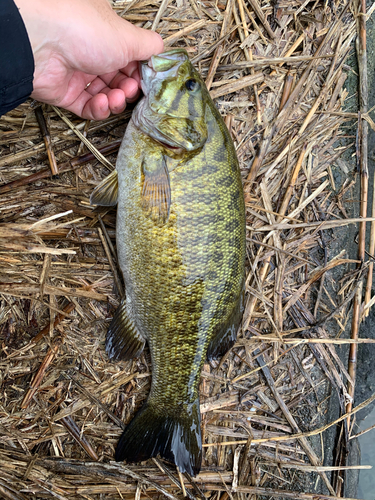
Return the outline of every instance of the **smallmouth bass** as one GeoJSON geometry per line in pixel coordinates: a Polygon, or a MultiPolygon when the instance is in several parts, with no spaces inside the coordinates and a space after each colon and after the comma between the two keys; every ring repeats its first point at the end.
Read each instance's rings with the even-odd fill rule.
{"type": "Polygon", "coordinates": [[[127,426],[118,443],[115,457],[117,461],[139,462],[158,455],[177,465],[180,471],[195,475],[200,471],[202,451],[198,389],[201,369],[206,358],[211,359],[223,354],[234,342],[241,317],[244,288],[245,253],[245,212],[242,185],[236,153],[228,131],[199,74],[192,65],[184,49],[175,49],[151,58],[148,63],[142,63],[142,88],[144,96],[134,110],[120,149],[115,169],[91,194],[91,203],[98,205],[118,205],[116,234],[118,257],[125,281],[126,296],[115,313],[107,334],[106,349],[111,360],[127,360],[140,355],[147,340],[150,349],[152,364],[151,389],[147,401],[127,426]]]}

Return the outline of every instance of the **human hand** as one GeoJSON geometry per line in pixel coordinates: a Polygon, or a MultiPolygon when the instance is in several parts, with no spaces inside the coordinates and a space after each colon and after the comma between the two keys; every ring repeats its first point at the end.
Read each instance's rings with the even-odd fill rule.
{"type": "Polygon", "coordinates": [[[107,0],[15,0],[27,29],[34,56],[35,66],[32,97],[40,101],[62,107],[84,118],[99,120],[107,118],[111,113],[120,113],[125,109],[126,103],[134,101],[139,96],[140,78],[137,61],[149,59],[153,55],[163,51],[163,41],[157,33],[137,27],[119,17],[112,9],[107,0]]]}

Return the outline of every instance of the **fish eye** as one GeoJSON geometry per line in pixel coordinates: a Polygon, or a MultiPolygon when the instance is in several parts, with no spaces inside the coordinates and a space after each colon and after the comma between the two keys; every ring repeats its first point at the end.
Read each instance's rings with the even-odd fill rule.
{"type": "Polygon", "coordinates": [[[195,91],[199,89],[200,85],[198,81],[194,79],[189,79],[185,82],[185,86],[188,91],[195,91]]]}

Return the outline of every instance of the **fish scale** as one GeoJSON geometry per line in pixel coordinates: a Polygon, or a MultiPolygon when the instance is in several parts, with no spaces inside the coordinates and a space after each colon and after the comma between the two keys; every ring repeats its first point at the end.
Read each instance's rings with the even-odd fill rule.
{"type": "MultiPolygon", "coordinates": [[[[152,365],[152,382],[148,400],[126,428],[116,450],[116,460],[139,461],[158,454],[176,464],[180,471],[194,475],[200,470],[201,444],[198,389],[201,369],[205,359],[219,355],[234,342],[241,315],[244,283],[245,239],[245,211],[240,173],[234,147],[227,129],[204,84],[183,50],[177,49],[152,58],[150,66],[142,67],[144,98],[135,110],[126,131],[116,165],[116,185],[111,179],[117,190],[117,247],[119,263],[123,272],[126,289],[126,298],[115,315],[107,336],[107,352],[112,359],[128,359],[140,353],[146,340],[150,349],[152,365]],[[162,70],[158,76],[158,64],[162,70]]],[[[92,203],[103,204],[104,187],[98,186],[92,196],[92,203]]]]}

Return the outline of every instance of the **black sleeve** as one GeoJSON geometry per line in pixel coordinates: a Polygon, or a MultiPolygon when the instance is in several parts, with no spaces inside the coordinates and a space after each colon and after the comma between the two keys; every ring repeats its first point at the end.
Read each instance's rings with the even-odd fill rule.
{"type": "Polygon", "coordinates": [[[17,7],[12,0],[0,0],[0,116],[13,109],[26,100],[30,95],[33,89],[34,58],[26,29],[17,7]]]}

